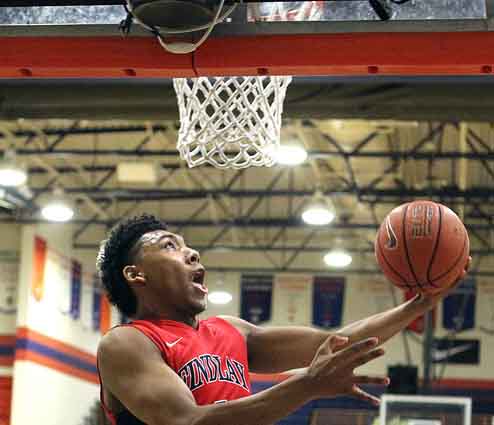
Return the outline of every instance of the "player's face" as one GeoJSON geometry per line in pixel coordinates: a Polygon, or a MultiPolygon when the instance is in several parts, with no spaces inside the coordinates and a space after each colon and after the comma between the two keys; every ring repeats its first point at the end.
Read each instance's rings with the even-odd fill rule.
{"type": "Polygon", "coordinates": [[[188,247],[181,236],[164,230],[156,230],[144,234],[138,241],[139,252],[136,259],[136,263],[143,272],[146,281],[145,290],[162,306],[184,314],[197,314],[205,310],[207,303],[207,288],[205,282],[205,270],[200,261],[200,257],[198,252],[188,247]]]}

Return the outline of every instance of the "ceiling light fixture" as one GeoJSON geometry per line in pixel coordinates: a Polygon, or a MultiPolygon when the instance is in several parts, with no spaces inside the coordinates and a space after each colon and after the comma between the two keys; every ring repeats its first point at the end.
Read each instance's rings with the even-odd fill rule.
{"type": "Polygon", "coordinates": [[[332,222],[336,216],[336,213],[332,204],[322,193],[318,192],[314,195],[314,199],[307,205],[302,214],[302,220],[306,223],[312,225],[326,225],[332,222]]]}
{"type": "Polygon", "coordinates": [[[10,148],[5,150],[4,154],[4,158],[0,162],[0,186],[9,187],[17,187],[22,185],[26,183],[28,176],[26,170],[17,162],[15,150],[10,148]]]}
{"type": "Polygon", "coordinates": [[[328,267],[337,268],[346,268],[351,264],[352,260],[352,256],[346,250],[342,249],[334,249],[326,254],[324,257],[324,261],[328,267]]]}
{"type": "Polygon", "coordinates": [[[50,199],[41,210],[41,214],[43,218],[49,221],[58,222],[66,222],[72,219],[74,215],[74,209],[71,202],[67,200],[63,193],[62,189],[55,189],[53,194],[50,199]]]}

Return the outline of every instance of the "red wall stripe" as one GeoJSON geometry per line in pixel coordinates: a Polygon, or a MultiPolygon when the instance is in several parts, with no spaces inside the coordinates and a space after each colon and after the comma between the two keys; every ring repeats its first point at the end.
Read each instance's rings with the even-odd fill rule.
{"type": "Polygon", "coordinates": [[[16,335],[0,335],[0,345],[10,345],[15,346],[16,335]]]}
{"type": "Polygon", "coordinates": [[[95,374],[81,370],[77,368],[72,367],[43,355],[30,351],[22,349],[18,349],[16,352],[16,361],[29,361],[49,368],[68,375],[79,378],[86,381],[97,384],[99,383],[98,376],[95,374]]]}
{"type": "Polygon", "coordinates": [[[68,344],[57,340],[53,338],[49,337],[25,327],[19,327],[17,330],[17,338],[25,338],[39,343],[47,346],[53,349],[78,358],[91,363],[96,364],[96,356],[92,354],[68,344]]]}
{"type": "MultiPolygon", "coordinates": [[[[49,368],[68,375],[84,380],[88,382],[97,384],[99,383],[97,374],[86,370],[81,369],[65,363],[59,360],[37,352],[22,348],[17,348],[15,352],[15,361],[29,361],[49,368]]],[[[57,340],[25,327],[19,327],[17,330],[17,338],[29,340],[50,348],[56,351],[79,359],[96,366],[96,356],[92,354],[66,343],[57,340]]]]}
{"type": "Polygon", "coordinates": [[[14,360],[14,356],[1,356],[0,359],[0,366],[5,367],[9,367],[13,366],[14,360]]]}
{"type": "Polygon", "coordinates": [[[10,422],[11,407],[12,387],[12,377],[0,377],[0,425],[8,425],[10,422]]]}
{"type": "MultiPolygon", "coordinates": [[[[14,335],[0,335],[0,345],[6,347],[12,347],[12,349],[14,349],[16,340],[16,336],[14,335]]],[[[0,366],[3,367],[9,367],[13,366],[14,359],[14,355],[1,355],[0,358],[0,366]]],[[[1,421],[0,424],[1,425],[1,421]]]]}

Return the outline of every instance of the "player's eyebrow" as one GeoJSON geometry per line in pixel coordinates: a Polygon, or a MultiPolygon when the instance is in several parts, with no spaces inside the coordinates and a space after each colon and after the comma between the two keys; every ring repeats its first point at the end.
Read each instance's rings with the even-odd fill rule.
{"type": "Polygon", "coordinates": [[[183,238],[179,237],[179,236],[172,233],[165,233],[160,236],[156,243],[158,243],[162,241],[164,239],[168,239],[166,238],[172,239],[178,243],[180,245],[184,245],[184,241],[183,238]]]}

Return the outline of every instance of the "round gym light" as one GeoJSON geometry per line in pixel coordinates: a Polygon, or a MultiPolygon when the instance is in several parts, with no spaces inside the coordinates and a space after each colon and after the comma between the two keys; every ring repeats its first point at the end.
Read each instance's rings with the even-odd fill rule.
{"type": "Polygon", "coordinates": [[[306,160],[308,155],[305,149],[301,145],[297,144],[288,144],[279,146],[274,156],[277,163],[283,165],[293,166],[298,165],[302,163],[306,160]]]}
{"type": "Polygon", "coordinates": [[[216,304],[222,305],[227,304],[232,301],[232,296],[229,292],[221,290],[215,290],[217,291],[210,292],[208,295],[208,299],[211,303],[216,304]]]}
{"type": "Polygon", "coordinates": [[[329,252],[324,256],[324,261],[328,267],[337,268],[343,268],[347,267],[351,264],[352,260],[352,256],[345,250],[341,249],[337,249],[329,252]]]}
{"type": "Polygon", "coordinates": [[[332,222],[336,216],[335,210],[329,201],[327,200],[321,195],[316,194],[313,201],[309,203],[302,213],[302,220],[306,223],[312,225],[326,225],[332,222]]]}
{"type": "Polygon", "coordinates": [[[15,187],[23,185],[27,180],[28,176],[27,173],[23,167],[17,163],[15,151],[12,149],[7,149],[4,154],[4,158],[0,162],[0,186],[9,187],[15,187]]]}
{"type": "Polygon", "coordinates": [[[63,193],[60,189],[56,189],[51,197],[51,199],[45,204],[41,210],[41,214],[43,218],[49,221],[58,222],[66,222],[72,219],[74,215],[74,209],[71,203],[64,197],[63,193]]]}

